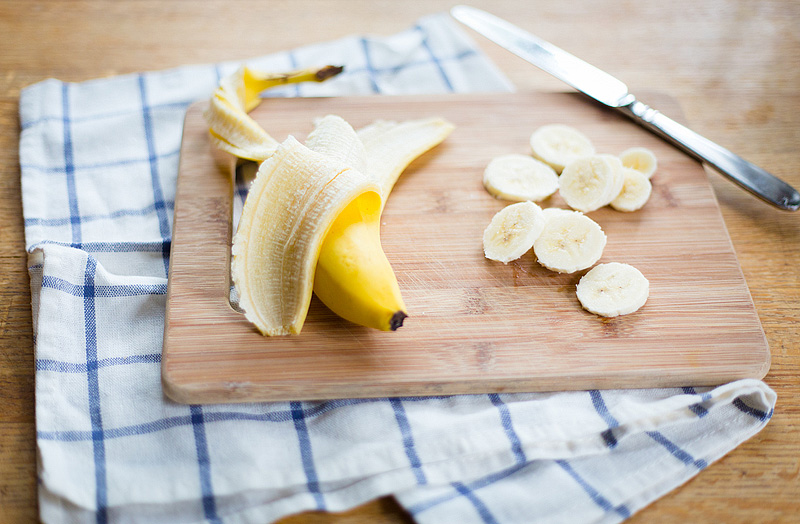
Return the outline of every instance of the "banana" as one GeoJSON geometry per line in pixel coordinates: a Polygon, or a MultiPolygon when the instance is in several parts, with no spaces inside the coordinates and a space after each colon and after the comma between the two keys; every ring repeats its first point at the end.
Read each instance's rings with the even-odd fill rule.
{"type": "Polygon", "coordinates": [[[580,212],[555,208],[548,208],[543,211],[545,221],[543,230],[534,243],[533,248],[538,261],[541,265],[553,271],[561,273],[571,273],[588,268],[601,258],[607,239],[605,234],[597,223],[587,216],[580,212]]]}
{"type": "Polygon", "coordinates": [[[537,204],[527,201],[507,206],[495,214],[484,232],[483,241],[485,257],[489,259],[507,263],[520,257],[532,248],[536,240],[544,229],[545,223],[543,210],[537,204]]]}
{"type": "Polygon", "coordinates": [[[595,154],[595,149],[591,141],[583,134],[571,126],[560,124],[552,124],[539,127],[534,131],[530,138],[530,143],[534,157],[550,165],[559,175],[569,163],[578,158],[595,154]]]}
{"type": "Polygon", "coordinates": [[[619,195],[624,183],[621,160],[617,157],[607,154],[598,154],[579,158],[568,164],[559,178],[559,192],[569,207],[582,212],[590,212],[607,205],[619,195]]]}
{"type": "Polygon", "coordinates": [[[407,314],[396,277],[380,243],[380,223],[381,197],[376,193],[368,193],[349,204],[337,217],[323,241],[316,269],[313,287],[315,295],[330,309],[339,316],[354,323],[382,330],[395,330],[401,326],[407,314]]]}
{"type": "Polygon", "coordinates": [[[596,265],[580,279],[576,290],[577,296],[583,308],[595,314],[606,317],[612,317],[633,313],[642,307],[646,302],[649,295],[649,282],[639,270],[628,264],[614,262],[596,265]]]}
{"type": "Polygon", "coordinates": [[[653,175],[657,168],[657,159],[654,153],[649,149],[642,147],[633,147],[622,152],[619,156],[623,166],[634,169],[640,172],[649,179],[653,175]]]}
{"type": "Polygon", "coordinates": [[[257,74],[245,67],[222,81],[205,114],[216,146],[241,158],[262,162],[248,193],[233,243],[231,273],[242,310],[263,335],[300,334],[313,292],[338,316],[365,326],[386,330],[396,330],[407,316],[397,280],[380,244],[380,218],[386,200],[400,174],[415,158],[443,141],[454,127],[440,118],[375,124],[356,132],[343,118],[331,114],[316,120],[304,146],[291,136],[280,144],[245,113],[259,104],[258,93],[271,86],[309,80],[320,81],[342,70],[330,67],[275,75],[257,74]]]}
{"type": "Polygon", "coordinates": [[[278,146],[274,154],[262,163],[248,193],[233,243],[232,279],[240,298],[239,304],[248,319],[265,335],[297,334],[301,331],[311,298],[315,271],[325,235],[341,212],[353,201],[361,197],[380,201],[379,188],[370,177],[325,155],[313,151],[290,136],[278,146]]]}
{"type": "MultiPolygon", "coordinates": [[[[381,182],[370,176],[379,191],[363,195],[350,203],[336,218],[322,242],[315,273],[313,289],[318,298],[332,311],[342,318],[364,326],[393,331],[402,326],[407,314],[396,277],[380,244],[380,218],[384,200],[381,182]]],[[[315,121],[315,127],[305,141],[309,149],[367,173],[368,159],[366,147],[350,124],[337,115],[328,115],[315,121]]],[[[396,146],[387,148],[403,156],[408,153],[409,144],[398,148],[399,143],[379,140],[374,143],[387,147],[390,143],[396,146]]]]}
{"type": "Polygon", "coordinates": [[[649,179],[640,171],[623,166],[624,183],[621,191],[615,199],[611,201],[610,206],[618,211],[629,212],[635,211],[642,208],[648,200],[652,191],[652,185],[649,179]]]}
{"type": "Polygon", "coordinates": [[[550,196],[558,190],[558,174],[547,164],[527,155],[517,154],[507,154],[493,158],[486,167],[483,176],[483,184],[487,191],[497,198],[518,202],[543,200],[550,196]]]}

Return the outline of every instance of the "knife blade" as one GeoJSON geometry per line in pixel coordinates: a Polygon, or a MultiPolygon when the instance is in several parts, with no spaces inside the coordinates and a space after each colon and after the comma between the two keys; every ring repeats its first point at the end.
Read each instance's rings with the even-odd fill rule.
{"type": "Polygon", "coordinates": [[[635,122],[681,149],[695,158],[708,164],[735,183],[764,201],[782,210],[795,211],[800,209],[800,193],[791,186],[768,172],[673,120],[636,99],[623,82],[563,50],[500,18],[479,9],[458,4],[451,9],[451,14],[455,19],[532,64],[560,79],[579,91],[607,106],[616,109],[635,122]]]}

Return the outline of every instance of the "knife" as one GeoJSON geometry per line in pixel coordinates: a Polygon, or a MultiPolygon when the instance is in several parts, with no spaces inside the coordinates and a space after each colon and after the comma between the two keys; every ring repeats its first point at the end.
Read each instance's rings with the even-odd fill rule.
{"type": "Polygon", "coordinates": [[[640,125],[676,146],[700,161],[706,162],[740,186],[765,201],[783,210],[795,211],[800,208],[800,194],[794,188],[763,169],[745,160],[719,145],[705,138],[636,99],[623,82],[574,56],[504,20],[479,9],[458,4],[451,9],[451,15],[457,20],[520,57],[558,78],[602,104],[618,110],[640,125]]]}

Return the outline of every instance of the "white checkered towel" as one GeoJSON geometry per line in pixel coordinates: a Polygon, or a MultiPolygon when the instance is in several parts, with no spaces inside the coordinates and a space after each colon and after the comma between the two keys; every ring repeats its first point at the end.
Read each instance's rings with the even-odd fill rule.
{"type": "MultiPolygon", "coordinates": [[[[74,84],[48,80],[25,88],[20,103],[22,130],[20,148],[24,213],[35,325],[36,405],[41,517],[44,522],[269,522],[287,514],[313,509],[340,511],[390,493],[421,523],[617,522],[674,488],[760,430],[771,417],[776,395],[762,381],[746,380],[716,388],[487,395],[185,406],[164,399],[160,384],[160,359],[172,217],[183,115],[190,102],[208,97],[221,77],[238,64],[220,64],[117,77],[74,84]]],[[[387,38],[353,37],[256,59],[250,63],[259,69],[280,70],[326,63],[345,64],[345,74],[323,84],[292,86],[270,94],[280,96],[509,90],[510,84],[445,15],[424,18],[415,27],[387,38]]]]}

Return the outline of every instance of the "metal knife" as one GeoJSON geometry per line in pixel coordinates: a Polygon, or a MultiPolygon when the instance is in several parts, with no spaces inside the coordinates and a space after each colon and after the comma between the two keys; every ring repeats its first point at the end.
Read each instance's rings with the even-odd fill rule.
{"type": "Polygon", "coordinates": [[[765,201],[783,210],[795,211],[800,208],[800,193],[788,184],[761,168],[749,162],[671,119],[654,109],[637,100],[624,83],[578,58],[500,18],[478,9],[462,5],[451,8],[451,15],[457,20],[520,57],[558,78],[606,106],[615,108],[645,128],[665,139],[697,159],[706,162],[743,188],[765,201]]]}

